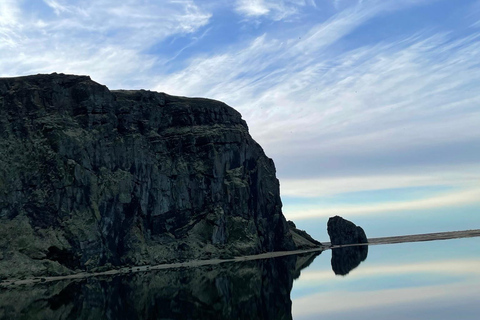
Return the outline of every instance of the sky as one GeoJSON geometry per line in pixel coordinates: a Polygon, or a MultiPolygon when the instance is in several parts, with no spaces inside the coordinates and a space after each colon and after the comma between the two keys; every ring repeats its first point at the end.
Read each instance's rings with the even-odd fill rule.
{"type": "Polygon", "coordinates": [[[92,79],[113,89],[146,89],[177,95],[206,97],[221,100],[238,110],[249,125],[250,133],[276,164],[285,215],[318,238],[326,239],[325,226],[329,216],[338,214],[363,226],[368,235],[377,236],[480,228],[480,48],[480,0],[203,0],[124,0],[0,0],[0,77],[53,72],[90,75],[92,79]]]}

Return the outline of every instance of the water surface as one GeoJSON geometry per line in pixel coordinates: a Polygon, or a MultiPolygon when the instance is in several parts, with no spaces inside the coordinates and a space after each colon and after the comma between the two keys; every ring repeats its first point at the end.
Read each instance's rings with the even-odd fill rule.
{"type": "Polygon", "coordinates": [[[325,251],[319,255],[315,254],[297,255],[269,259],[185,268],[178,268],[104,277],[92,277],[84,279],[34,284],[0,289],[0,319],[357,319],[477,319],[480,312],[480,266],[479,237],[462,239],[343,248],[325,251]]]}
{"type": "Polygon", "coordinates": [[[369,246],[367,259],[345,276],[335,275],[331,269],[330,253],[325,252],[315,260],[309,268],[303,271],[300,278],[294,282],[292,293],[293,306],[292,311],[294,319],[467,319],[478,319],[480,314],[480,238],[459,239],[427,242],[369,246]]]}

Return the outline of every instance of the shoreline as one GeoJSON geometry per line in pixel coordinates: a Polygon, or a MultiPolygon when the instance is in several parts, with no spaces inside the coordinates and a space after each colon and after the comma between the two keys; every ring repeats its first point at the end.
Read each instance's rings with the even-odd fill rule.
{"type": "Polygon", "coordinates": [[[290,251],[282,251],[270,252],[254,255],[244,256],[225,259],[193,260],[168,264],[150,265],[123,267],[100,272],[82,272],[69,275],[59,276],[38,276],[33,278],[21,279],[8,279],[0,281],[0,288],[10,287],[33,284],[45,283],[64,280],[71,280],[84,279],[92,277],[104,276],[121,275],[140,272],[146,272],[156,270],[187,268],[227,263],[249,261],[267,259],[285,256],[317,252],[329,249],[325,246],[321,246],[316,248],[290,251]]]}
{"type": "Polygon", "coordinates": [[[354,246],[393,244],[415,242],[445,240],[476,237],[480,237],[480,229],[469,230],[420,234],[401,236],[370,238],[368,243],[343,245],[336,245],[332,246],[329,242],[325,242],[320,246],[316,248],[290,251],[278,251],[246,256],[236,257],[228,259],[193,260],[175,263],[154,265],[149,265],[126,267],[99,272],[83,272],[70,275],[58,276],[37,277],[24,279],[8,279],[0,281],[0,288],[10,288],[19,286],[52,282],[66,280],[75,280],[84,279],[92,277],[121,275],[139,272],[146,272],[155,270],[159,270],[181,268],[187,268],[226,263],[248,261],[267,259],[285,256],[325,251],[331,249],[354,246]]]}

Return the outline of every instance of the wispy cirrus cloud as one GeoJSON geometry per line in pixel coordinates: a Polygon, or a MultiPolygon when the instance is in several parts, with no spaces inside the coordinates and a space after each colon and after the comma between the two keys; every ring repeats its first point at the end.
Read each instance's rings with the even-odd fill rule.
{"type": "Polygon", "coordinates": [[[1,2],[0,3],[0,50],[7,50],[16,46],[16,40],[19,36],[16,31],[19,25],[21,18],[19,4],[19,2],[14,0],[6,0],[1,2]]]}
{"type": "Polygon", "coordinates": [[[81,37],[95,41],[102,40],[110,42],[120,42],[125,47],[133,47],[140,46],[144,48],[169,36],[176,34],[190,33],[207,24],[212,14],[204,11],[191,0],[158,2],[149,0],[140,2],[134,1],[117,2],[110,0],[103,0],[95,1],[89,0],[79,3],[66,0],[44,0],[45,4],[56,13],[56,19],[41,10],[37,10],[37,17],[47,23],[45,30],[50,31],[56,31],[60,33],[70,33],[76,37],[81,37]]]}
{"type": "Polygon", "coordinates": [[[337,52],[335,47],[346,36],[371,19],[403,8],[427,2],[395,1],[370,1],[350,7],[308,30],[301,37],[279,38],[264,34],[245,46],[233,47],[230,51],[193,58],[187,67],[163,78],[155,89],[179,94],[198,96],[205,95],[225,101],[241,111],[249,124],[253,135],[276,161],[282,178],[293,176],[324,176],[336,171],[340,174],[358,174],[365,170],[398,167],[397,172],[406,168],[422,166],[427,162],[437,165],[461,165],[470,164],[480,157],[480,151],[472,150],[470,146],[480,138],[479,112],[477,107],[480,102],[479,85],[480,75],[478,61],[471,58],[480,53],[480,34],[471,30],[462,37],[452,37],[449,33],[424,30],[398,38],[390,39],[337,52]]]}
{"type": "Polygon", "coordinates": [[[36,2],[34,9],[26,7],[27,3],[19,1],[2,1],[1,8],[0,32],[2,53],[0,57],[0,76],[10,76],[34,73],[64,72],[69,73],[89,74],[96,80],[115,87],[128,86],[146,86],[158,57],[148,52],[150,47],[174,35],[185,35],[196,31],[208,24],[211,14],[198,6],[191,0],[170,2],[146,1],[139,2],[135,1],[118,2],[106,0],[74,2],[65,0],[47,0],[36,2]],[[6,22],[10,25],[16,23],[14,28],[5,29],[6,22]]]}
{"type": "Polygon", "coordinates": [[[3,26],[8,26],[17,25],[18,23],[20,13],[19,2],[14,0],[6,0],[1,2],[0,3],[0,26],[5,27],[3,26]]]}
{"type": "Polygon", "coordinates": [[[316,4],[315,1],[296,0],[236,0],[235,5],[235,11],[249,19],[263,17],[273,20],[280,20],[291,17],[299,13],[307,7],[316,8],[316,4]]]}
{"type": "Polygon", "coordinates": [[[399,201],[374,202],[366,204],[340,205],[330,206],[296,206],[284,208],[289,219],[298,220],[317,218],[328,218],[336,215],[347,216],[384,215],[391,212],[422,210],[441,208],[457,207],[470,204],[480,204],[480,188],[477,187],[472,189],[443,193],[435,196],[423,198],[415,200],[399,201]]]}
{"type": "Polygon", "coordinates": [[[76,11],[78,10],[71,10],[67,5],[63,5],[60,1],[54,0],[43,0],[49,7],[53,9],[56,15],[59,15],[64,12],[69,12],[76,11]]]}
{"type": "Polygon", "coordinates": [[[292,179],[286,178],[281,180],[281,193],[283,196],[299,198],[314,198],[339,194],[368,191],[407,188],[414,187],[448,187],[457,189],[471,189],[477,188],[480,184],[480,166],[476,165],[470,166],[453,167],[449,166],[441,168],[431,167],[423,167],[421,172],[406,172],[394,174],[360,175],[332,176],[323,176],[319,178],[292,179]]]}
{"type": "Polygon", "coordinates": [[[267,14],[271,11],[270,10],[264,0],[237,0],[236,5],[236,10],[248,16],[259,16],[267,14]]]}

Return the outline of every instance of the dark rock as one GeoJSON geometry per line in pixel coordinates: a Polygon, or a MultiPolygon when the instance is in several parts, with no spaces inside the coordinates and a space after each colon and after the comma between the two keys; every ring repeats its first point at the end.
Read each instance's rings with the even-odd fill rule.
{"type": "Polygon", "coordinates": [[[338,216],[329,218],[327,225],[327,229],[330,239],[332,245],[358,244],[359,243],[368,243],[366,235],[362,228],[349,221],[338,216]]]}
{"type": "Polygon", "coordinates": [[[89,270],[109,263],[114,266],[164,263],[170,261],[244,255],[279,250],[293,250],[296,246],[281,210],[281,201],[273,161],[266,157],[262,149],[249,135],[247,125],[238,112],[221,102],[207,99],[178,97],[147,91],[112,91],[84,76],[54,74],[0,79],[0,235],[0,277],[26,273],[33,275],[69,273],[78,268],[89,270]]]}
{"type": "Polygon", "coordinates": [[[360,263],[367,259],[368,251],[368,246],[353,246],[349,247],[333,248],[332,251],[331,265],[333,270],[335,274],[340,275],[346,275],[352,270],[357,267],[360,263]]]}
{"type": "MultiPolygon", "coordinates": [[[[366,235],[362,228],[349,221],[338,216],[329,218],[327,225],[327,229],[330,239],[332,245],[340,245],[355,244],[368,243],[366,235]]],[[[335,274],[340,275],[347,275],[351,270],[355,268],[363,261],[367,258],[368,252],[368,246],[353,246],[355,247],[334,248],[332,251],[331,267],[335,274]]]]}
{"type": "Polygon", "coordinates": [[[299,249],[304,249],[318,247],[322,245],[320,242],[312,238],[306,231],[299,229],[296,228],[296,226],[293,221],[289,220],[288,219],[287,223],[294,242],[298,250],[299,249]]]}

